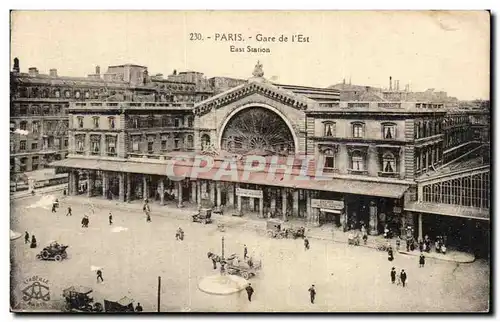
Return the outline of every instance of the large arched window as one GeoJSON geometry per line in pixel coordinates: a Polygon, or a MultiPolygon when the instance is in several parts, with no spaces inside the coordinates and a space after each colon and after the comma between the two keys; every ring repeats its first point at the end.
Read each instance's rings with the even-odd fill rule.
{"type": "Polygon", "coordinates": [[[423,195],[424,193],[423,200],[425,202],[431,202],[431,185],[428,185],[423,187],[423,195]]]}
{"type": "Polygon", "coordinates": [[[382,167],[382,171],[385,173],[395,173],[396,171],[396,159],[392,153],[391,152],[387,152],[383,154],[382,167]]]}

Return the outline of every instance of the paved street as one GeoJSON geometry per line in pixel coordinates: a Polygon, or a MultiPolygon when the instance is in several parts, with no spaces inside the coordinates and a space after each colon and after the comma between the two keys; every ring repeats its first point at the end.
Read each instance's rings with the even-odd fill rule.
{"type": "MultiPolygon", "coordinates": [[[[484,261],[464,264],[428,259],[425,268],[418,268],[418,257],[397,254],[392,263],[387,260],[386,253],[363,247],[353,247],[321,240],[311,240],[311,249],[305,252],[302,240],[273,240],[255,232],[229,228],[225,233],[217,232],[216,224],[204,225],[162,216],[155,216],[153,207],[152,223],[146,223],[144,214],[112,209],[114,220],[113,227],[125,227],[126,231],[112,232],[108,220],[109,210],[97,207],[95,214],[90,216],[89,229],[81,228],[80,222],[83,214],[88,212],[88,206],[73,204],[73,217],[65,217],[67,206],[63,200],[57,214],[52,214],[49,208],[26,208],[42,197],[36,196],[12,201],[12,229],[22,233],[26,230],[37,235],[38,249],[30,249],[21,238],[13,242],[14,268],[14,290],[19,281],[34,275],[48,279],[52,300],[61,300],[62,289],[74,285],[91,286],[94,290],[94,299],[100,301],[128,296],[141,303],[145,311],[156,311],[157,276],[162,276],[162,311],[413,311],[483,311],[488,309],[489,279],[489,265],[484,261]],[[226,242],[226,254],[243,252],[243,244],[247,244],[250,254],[263,261],[263,271],[250,281],[255,290],[253,301],[249,303],[244,293],[226,296],[208,295],[198,290],[197,284],[200,279],[215,272],[206,254],[210,251],[220,254],[221,238],[224,234],[226,242]],[[71,246],[68,248],[69,258],[63,262],[39,261],[34,256],[52,239],[71,246]],[[408,288],[390,284],[389,272],[392,265],[408,272],[408,288]],[[316,304],[310,304],[307,290],[311,284],[316,284],[317,295],[316,304]],[[97,284],[95,272],[91,271],[91,266],[103,267],[104,284],[97,284]],[[180,226],[185,232],[185,239],[182,243],[175,240],[175,231],[180,226]]],[[[186,213],[182,210],[172,209],[172,212],[186,213]]]]}

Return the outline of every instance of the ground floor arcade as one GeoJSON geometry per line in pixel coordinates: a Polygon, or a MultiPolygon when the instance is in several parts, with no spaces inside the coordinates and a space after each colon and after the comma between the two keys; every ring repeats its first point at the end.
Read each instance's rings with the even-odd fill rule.
{"type": "Polygon", "coordinates": [[[287,221],[292,219],[302,221],[308,226],[331,225],[343,230],[358,229],[364,224],[370,234],[377,235],[387,227],[397,234],[408,225],[402,212],[401,197],[393,198],[310,189],[248,183],[185,178],[181,180],[173,180],[166,176],[147,174],[72,168],[69,172],[68,195],[84,194],[90,197],[99,197],[126,202],[147,199],[158,206],[173,205],[180,207],[196,205],[200,207],[221,207],[225,214],[237,216],[255,215],[261,218],[277,218],[287,221]]]}

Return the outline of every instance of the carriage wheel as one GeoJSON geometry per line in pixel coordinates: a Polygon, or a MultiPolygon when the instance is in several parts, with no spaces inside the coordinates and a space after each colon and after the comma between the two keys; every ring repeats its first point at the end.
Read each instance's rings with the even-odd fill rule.
{"type": "Polygon", "coordinates": [[[44,260],[48,259],[50,254],[49,253],[47,250],[44,250],[41,255],[42,259],[46,259],[44,260]]]}
{"type": "Polygon", "coordinates": [[[95,303],[94,306],[94,311],[97,312],[102,312],[103,310],[102,304],[100,303],[95,303]]]}
{"type": "Polygon", "coordinates": [[[62,260],[62,256],[58,254],[59,255],[55,255],[54,258],[56,261],[61,261],[62,260]]]}
{"type": "Polygon", "coordinates": [[[269,237],[271,237],[272,238],[274,234],[273,233],[272,231],[267,231],[268,238],[269,237]]]}
{"type": "Polygon", "coordinates": [[[244,271],[245,272],[241,272],[243,273],[241,274],[244,279],[248,280],[250,278],[250,274],[248,272],[244,271]]]}

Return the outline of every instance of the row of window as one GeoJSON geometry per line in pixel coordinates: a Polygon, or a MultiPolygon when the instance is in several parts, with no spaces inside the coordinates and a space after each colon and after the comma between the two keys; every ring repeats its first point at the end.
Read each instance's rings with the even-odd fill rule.
{"type": "MultiPolygon", "coordinates": [[[[100,126],[100,118],[99,116],[96,116],[92,117],[92,126],[94,129],[98,129],[100,126]]],[[[111,129],[115,129],[115,126],[116,122],[115,117],[109,116],[107,122],[108,120],[108,128],[111,129]]],[[[84,117],[82,116],[78,116],[77,119],[77,127],[80,128],[84,128],[84,117]]]]}
{"type": "MultiPolygon", "coordinates": [[[[127,122],[129,128],[144,128],[167,127],[183,127],[184,123],[182,117],[173,117],[169,116],[155,117],[151,115],[147,117],[131,117],[127,122]]],[[[192,128],[193,126],[194,120],[192,116],[188,116],[186,127],[192,128]]]]}
{"type": "MultiPolygon", "coordinates": [[[[46,121],[43,123],[45,132],[56,131],[66,134],[68,126],[68,121],[46,121]]],[[[39,134],[41,129],[40,127],[41,123],[40,121],[31,121],[31,127],[28,127],[28,121],[20,121],[19,124],[19,130],[30,131],[31,129],[32,134],[39,134]]],[[[16,123],[12,120],[10,124],[11,129],[16,129],[16,123]]]]}
{"type": "MultiPolygon", "coordinates": [[[[67,90],[55,89],[51,90],[47,89],[41,89],[34,87],[35,88],[20,87],[18,91],[19,97],[24,98],[63,98],[69,99],[73,98],[78,99],[84,98],[86,99],[95,98],[95,99],[99,98],[100,92],[104,92],[104,88],[97,90],[92,91],[88,90],[75,90],[65,89],[67,90]]],[[[115,91],[111,91],[111,95],[115,95],[117,93],[115,91]]]]}
{"type": "MultiPolygon", "coordinates": [[[[349,166],[350,166],[349,170],[353,173],[362,173],[367,171],[366,161],[367,157],[366,153],[360,150],[354,150],[350,155],[349,166]]],[[[385,174],[395,174],[398,172],[397,165],[397,158],[392,152],[386,151],[382,155],[380,160],[381,172],[385,174]]],[[[323,151],[324,163],[324,169],[326,172],[338,169],[337,168],[336,161],[336,152],[332,149],[327,149],[323,151]]]]}
{"type": "MultiPolygon", "coordinates": [[[[50,138],[44,138],[42,149],[61,149],[61,139],[57,138],[53,138],[49,137],[50,138]]],[[[28,150],[28,146],[27,140],[21,140],[19,143],[19,151],[26,151],[28,150]]],[[[32,142],[31,145],[31,149],[29,150],[35,151],[33,150],[38,150],[38,142],[32,142]]],[[[68,147],[68,139],[64,137],[63,142],[63,147],[64,149],[68,147]]],[[[11,152],[15,152],[15,146],[11,145],[11,152]]]]}
{"type": "Polygon", "coordinates": [[[483,208],[489,208],[490,200],[490,176],[488,172],[467,177],[447,181],[440,183],[423,186],[423,202],[429,202],[460,205],[460,206],[483,208]]]}
{"type": "Polygon", "coordinates": [[[52,105],[54,106],[45,105],[41,107],[37,105],[30,105],[22,104],[12,113],[18,116],[23,116],[36,115],[45,116],[60,115],[64,115],[65,110],[62,105],[52,105]]]}
{"type": "MultiPolygon", "coordinates": [[[[172,149],[177,150],[182,148],[182,137],[178,134],[174,134],[173,137],[165,134],[160,136],[160,150],[164,151],[172,149]]],[[[141,152],[140,145],[143,141],[143,135],[131,135],[131,144],[130,148],[132,152],[141,152]]],[[[149,154],[155,152],[156,135],[148,135],[146,138],[147,145],[146,150],[149,154]]],[[[185,147],[190,150],[194,148],[194,142],[193,135],[186,135],[186,143],[185,147]]]]}
{"type": "Polygon", "coordinates": [[[445,119],[445,123],[448,125],[456,125],[465,124],[469,123],[469,116],[465,116],[449,116],[445,119]]]}
{"type": "MultiPolygon", "coordinates": [[[[382,126],[382,131],[381,135],[383,139],[396,139],[396,131],[397,125],[394,123],[383,123],[382,126]]],[[[353,138],[365,138],[365,124],[361,122],[352,122],[351,125],[351,134],[353,138]]],[[[324,128],[323,137],[336,137],[336,122],[324,121],[324,128]]]]}
{"type": "Polygon", "coordinates": [[[466,129],[465,131],[461,129],[455,131],[451,131],[446,134],[445,143],[445,147],[446,149],[454,147],[466,142],[468,142],[472,140],[474,136],[471,128],[466,129]]]}
{"type": "Polygon", "coordinates": [[[414,138],[417,139],[428,137],[436,135],[441,134],[442,130],[442,125],[440,120],[431,120],[429,121],[416,121],[414,124],[414,138]]]}
{"type": "Polygon", "coordinates": [[[442,152],[443,152],[441,147],[437,145],[436,147],[430,148],[417,149],[415,153],[415,167],[416,171],[424,170],[428,169],[432,165],[437,163],[441,161],[443,157],[442,152]]]}
{"type": "MultiPolygon", "coordinates": [[[[114,135],[105,135],[105,151],[107,155],[111,156],[115,156],[117,152],[116,153],[117,137],[114,135]]],[[[92,155],[101,155],[101,135],[90,135],[90,147],[89,153],[92,155]]],[[[76,153],[81,154],[85,153],[85,134],[79,134],[75,136],[75,143],[76,153]]]]}

